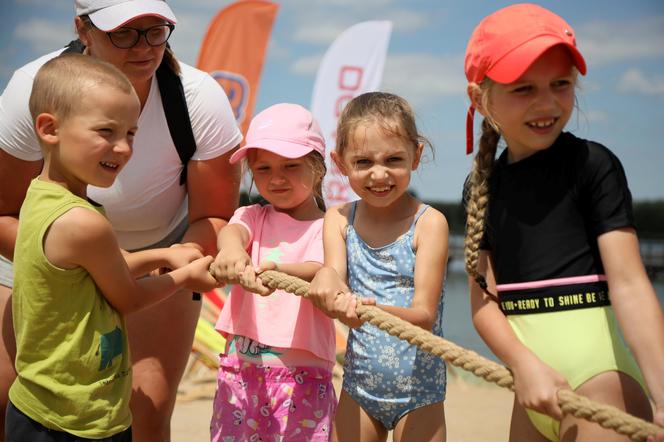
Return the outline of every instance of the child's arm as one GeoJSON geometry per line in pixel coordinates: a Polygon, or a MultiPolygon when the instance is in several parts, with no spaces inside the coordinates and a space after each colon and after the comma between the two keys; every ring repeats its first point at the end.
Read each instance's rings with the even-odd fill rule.
{"type": "Polygon", "coordinates": [[[160,248],[144,250],[136,252],[130,252],[122,251],[131,274],[135,278],[144,276],[154,270],[162,268],[171,269],[176,269],[186,265],[195,260],[204,256],[197,248],[183,246],[175,247],[167,248],[160,248]]]}
{"type": "Polygon", "coordinates": [[[348,325],[356,327],[359,323],[355,311],[356,299],[350,292],[346,283],[347,273],[347,262],[345,238],[345,232],[347,225],[347,218],[342,212],[347,210],[347,205],[329,208],[325,215],[323,229],[324,265],[316,274],[311,282],[309,296],[313,303],[330,317],[337,318],[348,325]]]}
{"type": "Polygon", "coordinates": [[[443,214],[436,210],[429,208],[420,218],[416,225],[414,236],[414,247],[416,251],[416,259],[414,276],[415,280],[415,291],[411,307],[407,308],[384,305],[377,305],[382,309],[426,330],[431,330],[436,319],[441,292],[445,277],[448,254],[449,228],[447,221],[443,214]]]}
{"type": "MultiPolygon", "coordinates": [[[[521,405],[548,415],[558,420],[562,419],[563,413],[557,403],[557,390],[562,389],[571,389],[565,378],[540,360],[537,356],[518,339],[495,300],[485,294],[472,277],[468,277],[471,296],[471,312],[474,325],[479,334],[493,353],[509,367],[513,372],[516,397],[521,405]]],[[[487,252],[481,250],[479,258],[479,272],[485,276],[489,291],[496,293],[496,284],[490,259],[487,252]]]]}
{"type": "Polygon", "coordinates": [[[633,229],[618,229],[598,236],[598,244],[609,286],[609,296],[617,318],[629,346],[636,358],[647,383],[656,407],[655,422],[664,427],[664,314],[642,263],[637,236],[633,229]]]}
{"type": "Polygon", "coordinates": [[[321,263],[311,261],[299,263],[277,263],[273,261],[263,261],[256,269],[256,274],[259,274],[264,271],[269,270],[273,270],[288,274],[310,282],[322,267],[321,263]]]}
{"type": "Polygon", "coordinates": [[[103,295],[114,308],[124,315],[153,304],[173,294],[178,290],[185,287],[195,291],[205,292],[219,285],[208,272],[208,266],[213,261],[211,257],[201,258],[181,268],[160,276],[136,280],[131,274],[110,223],[100,214],[86,208],[74,208],[65,213],[52,223],[44,238],[44,252],[48,260],[57,267],[68,269],[82,267],[88,271],[103,295]]]}

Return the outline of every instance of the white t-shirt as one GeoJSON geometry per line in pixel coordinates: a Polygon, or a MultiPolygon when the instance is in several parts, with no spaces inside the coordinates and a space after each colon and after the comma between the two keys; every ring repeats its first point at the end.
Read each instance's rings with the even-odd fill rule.
{"type": "MultiPolygon", "coordinates": [[[[188,209],[186,187],[178,184],[183,166],[169,132],[155,75],[152,81],[149,95],[139,118],[132,157],[110,188],[88,187],[88,196],[104,206],[108,217],[118,235],[120,246],[126,249],[135,249],[151,245],[164,238],[186,218],[188,209]]],[[[208,160],[226,153],[241,142],[242,136],[223,88],[208,74],[181,62],[181,77],[197,148],[190,160],[208,160]]],[[[32,124],[28,103],[34,77],[44,63],[63,52],[59,50],[44,56],[16,70],[0,99],[0,148],[16,158],[28,161],[35,161],[43,158],[32,124]]]]}

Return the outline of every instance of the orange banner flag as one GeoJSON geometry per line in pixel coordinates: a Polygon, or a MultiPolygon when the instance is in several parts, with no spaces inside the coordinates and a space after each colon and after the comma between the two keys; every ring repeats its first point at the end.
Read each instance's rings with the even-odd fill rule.
{"type": "Polygon", "coordinates": [[[198,68],[211,74],[223,87],[233,108],[237,122],[245,135],[253,111],[267,46],[272,28],[279,6],[273,2],[262,0],[242,0],[231,4],[221,10],[211,21],[201,46],[197,63],[198,68]]]}

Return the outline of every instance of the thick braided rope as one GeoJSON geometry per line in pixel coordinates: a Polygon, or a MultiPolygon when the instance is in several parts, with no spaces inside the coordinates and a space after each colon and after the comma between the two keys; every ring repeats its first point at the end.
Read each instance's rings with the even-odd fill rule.
{"type": "MultiPolygon", "coordinates": [[[[513,390],[513,378],[510,371],[505,367],[481,356],[473,351],[465,349],[443,338],[436,336],[425,330],[386,312],[377,307],[368,305],[357,305],[356,313],[362,322],[368,322],[393,336],[417,346],[423,350],[436,355],[448,362],[499,386],[513,390]]],[[[629,437],[634,441],[646,441],[647,437],[664,432],[663,428],[628,414],[614,407],[596,402],[568,390],[558,390],[558,401],[563,412],[595,423],[629,437]]],[[[296,277],[275,271],[266,271],[260,274],[261,281],[270,288],[283,290],[299,296],[308,297],[309,283],[296,277]]]]}

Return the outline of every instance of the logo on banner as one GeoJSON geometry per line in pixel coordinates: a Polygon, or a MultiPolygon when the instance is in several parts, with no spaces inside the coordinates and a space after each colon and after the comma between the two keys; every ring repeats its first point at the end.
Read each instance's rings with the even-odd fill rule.
{"type": "MultiPolygon", "coordinates": [[[[333,121],[336,122],[347,103],[361,92],[364,69],[360,66],[342,65],[339,70],[337,85],[337,95],[334,105],[333,113],[334,115],[333,121]]],[[[352,198],[348,182],[338,169],[334,163],[330,161],[330,173],[328,174],[324,183],[324,192],[325,198],[330,205],[333,205],[346,202],[352,198]]],[[[330,137],[332,143],[336,142],[336,128],[334,128],[330,137]]]]}
{"type": "Polygon", "coordinates": [[[227,95],[237,123],[240,124],[244,121],[250,92],[249,83],[245,77],[239,74],[227,71],[218,70],[209,73],[223,88],[227,95]]]}

